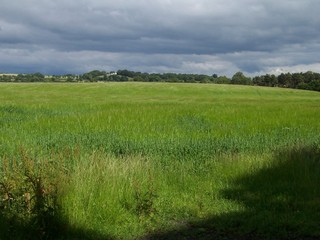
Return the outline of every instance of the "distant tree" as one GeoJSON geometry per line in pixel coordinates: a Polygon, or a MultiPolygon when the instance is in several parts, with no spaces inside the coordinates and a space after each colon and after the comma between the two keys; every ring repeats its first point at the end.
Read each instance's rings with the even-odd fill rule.
{"type": "Polygon", "coordinates": [[[162,78],[157,74],[150,74],[149,77],[149,81],[152,82],[161,82],[162,80],[162,78]]]}
{"type": "Polygon", "coordinates": [[[315,81],[315,76],[313,72],[311,71],[307,71],[307,72],[303,74],[304,82],[305,83],[309,83],[313,81],[314,79],[315,81]]]}
{"type": "Polygon", "coordinates": [[[320,77],[318,80],[314,80],[309,83],[310,88],[309,89],[311,90],[320,91],[320,77]]]}
{"type": "Polygon", "coordinates": [[[302,82],[298,84],[297,87],[298,89],[311,90],[311,88],[307,83],[303,82],[302,82]]]}
{"type": "Polygon", "coordinates": [[[266,86],[270,86],[272,87],[277,86],[278,82],[278,80],[276,76],[272,74],[273,75],[267,74],[266,74],[263,79],[264,81],[264,85],[266,86]]]}
{"type": "Polygon", "coordinates": [[[291,79],[291,74],[289,73],[283,74],[285,73],[281,73],[278,77],[278,85],[282,87],[288,87],[290,84],[292,77],[291,79]]]}
{"type": "Polygon", "coordinates": [[[236,73],[235,73],[232,78],[231,81],[232,84],[249,85],[253,84],[252,83],[251,78],[247,77],[241,72],[240,71],[236,73]]]}
{"type": "Polygon", "coordinates": [[[228,77],[224,76],[219,76],[218,78],[214,79],[214,83],[221,84],[230,84],[231,81],[228,77]]]}
{"type": "Polygon", "coordinates": [[[126,70],[127,69],[123,70],[118,70],[117,73],[119,75],[128,77],[133,78],[135,77],[136,73],[132,71],[126,70]]]}
{"type": "Polygon", "coordinates": [[[23,82],[25,78],[23,74],[18,74],[16,78],[16,81],[21,82],[23,82]]]}
{"type": "Polygon", "coordinates": [[[252,80],[252,82],[254,85],[263,86],[265,85],[264,78],[264,76],[255,76],[252,80]]]}
{"type": "Polygon", "coordinates": [[[107,77],[107,73],[104,71],[94,70],[83,74],[81,77],[82,80],[91,81],[102,81],[106,79],[107,77]]]}
{"type": "Polygon", "coordinates": [[[141,76],[137,76],[133,78],[133,81],[139,82],[143,82],[144,80],[141,76]]]}
{"type": "Polygon", "coordinates": [[[38,73],[31,74],[31,77],[33,77],[39,80],[43,80],[45,77],[42,73],[36,72],[38,73]]]}
{"type": "Polygon", "coordinates": [[[304,78],[302,74],[303,73],[293,73],[292,75],[292,79],[290,87],[294,88],[298,88],[297,87],[299,84],[304,82],[304,78]]]}

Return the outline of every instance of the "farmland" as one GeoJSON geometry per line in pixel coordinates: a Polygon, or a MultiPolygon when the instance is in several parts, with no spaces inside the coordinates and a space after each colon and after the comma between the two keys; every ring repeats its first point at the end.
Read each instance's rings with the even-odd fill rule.
{"type": "Polygon", "coordinates": [[[1,203],[0,229],[13,238],[39,237],[39,231],[47,237],[70,238],[80,236],[84,239],[119,239],[154,238],[173,239],[185,237],[206,239],[210,236],[247,239],[251,238],[264,239],[275,237],[282,239],[320,237],[319,224],[320,212],[320,96],[318,92],[287,89],[246,86],[162,83],[127,83],[4,83],[0,85],[0,150],[2,195],[6,195],[1,203]],[[25,197],[17,205],[20,196],[37,195],[33,179],[42,181],[40,199],[46,199],[45,193],[54,185],[55,212],[53,221],[57,226],[52,234],[37,218],[40,213],[49,213],[46,204],[40,205],[25,197]],[[17,214],[15,207],[25,210],[26,214],[17,214]],[[16,223],[10,222],[13,218],[20,220],[16,223]],[[36,228],[28,233],[27,228],[36,228]],[[14,228],[22,229],[19,233],[14,228]]]}

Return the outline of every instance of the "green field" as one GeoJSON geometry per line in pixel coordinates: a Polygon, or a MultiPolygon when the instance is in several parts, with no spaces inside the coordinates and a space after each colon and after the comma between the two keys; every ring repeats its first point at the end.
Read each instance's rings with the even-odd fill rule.
{"type": "Polygon", "coordinates": [[[128,83],[96,83],[58,84],[50,83],[0,84],[0,131],[1,193],[4,197],[0,206],[0,230],[5,238],[40,239],[56,237],[60,239],[211,239],[275,239],[315,239],[320,237],[320,94],[316,92],[288,89],[204,84],[128,83]],[[38,218],[41,209],[48,213],[47,204],[52,204],[52,199],[39,206],[33,199],[46,199],[50,186],[57,187],[54,206],[58,206],[50,216],[50,229],[46,229],[46,217],[38,218]],[[36,183],[32,183],[32,176],[42,182],[44,192],[37,196],[36,183]],[[23,197],[24,192],[31,193],[30,207],[23,197]]]}

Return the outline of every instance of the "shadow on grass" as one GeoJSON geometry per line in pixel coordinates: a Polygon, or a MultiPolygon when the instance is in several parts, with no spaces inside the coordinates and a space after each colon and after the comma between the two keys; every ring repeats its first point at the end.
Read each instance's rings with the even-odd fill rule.
{"type": "MultiPolygon", "coordinates": [[[[223,190],[220,194],[225,199],[236,202],[244,206],[243,211],[226,213],[219,216],[215,216],[202,220],[185,223],[180,227],[171,231],[154,233],[144,237],[143,239],[238,239],[242,240],[251,239],[320,239],[320,147],[297,147],[275,153],[274,158],[268,166],[249,175],[242,176],[235,180],[228,189],[223,190]]],[[[49,216],[44,227],[37,220],[26,223],[14,218],[9,218],[0,212],[0,239],[65,239],[102,240],[113,239],[112,236],[102,235],[96,232],[68,225],[59,214],[49,216]]]]}
{"type": "Polygon", "coordinates": [[[81,228],[73,227],[69,226],[59,219],[47,219],[47,223],[51,225],[44,229],[40,228],[38,224],[23,223],[17,220],[11,218],[9,219],[3,216],[0,216],[0,240],[22,240],[53,239],[70,240],[68,239],[99,240],[109,240],[114,239],[110,236],[104,235],[98,233],[91,230],[86,230],[81,228]]]}
{"type": "Polygon", "coordinates": [[[96,239],[102,240],[113,239],[109,236],[105,236],[93,231],[84,229],[76,226],[72,226],[65,220],[61,206],[59,202],[59,196],[63,191],[64,184],[67,184],[67,174],[62,171],[63,165],[60,166],[58,161],[55,165],[48,161],[38,162],[29,156],[24,149],[20,149],[20,160],[18,164],[16,159],[9,160],[3,156],[0,167],[0,240],[5,239],[12,239],[16,240],[23,239],[81,239],[87,240],[96,239]]]}
{"type": "Polygon", "coordinates": [[[161,232],[146,236],[145,239],[320,239],[320,148],[316,146],[309,147],[295,147],[291,149],[277,152],[270,166],[266,167],[255,172],[250,175],[240,177],[233,182],[230,188],[226,189],[221,192],[222,197],[231,201],[234,201],[244,206],[245,210],[238,212],[231,212],[217,216],[213,216],[205,220],[189,222],[178,229],[175,229],[168,232],[161,232]]]}

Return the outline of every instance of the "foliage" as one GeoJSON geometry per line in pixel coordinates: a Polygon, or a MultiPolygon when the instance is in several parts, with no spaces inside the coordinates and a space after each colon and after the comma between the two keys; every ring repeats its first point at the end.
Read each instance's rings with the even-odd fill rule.
{"type": "Polygon", "coordinates": [[[238,72],[234,74],[231,80],[232,85],[233,84],[244,85],[251,85],[251,83],[252,83],[250,78],[245,76],[242,72],[238,72]]]}
{"type": "Polygon", "coordinates": [[[159,73],[145,73],[126,70],[119,70],[116,72],[110,72],[95,70],[79,75],[69,74],[63,75],[45,76],[41,73],[12,75],[0,75],[0,82],[81,82],[125,82],[129,81],[142,82],[166,82],[189,83],[205,83],[226,84],[249,85],[276,87],[280,87],[300,89],[320,91],[320,74],[309,71],[304,73],[282,73],[278,76],[271,74],[256,76],[252,78],[245,76],[242,72],[238,72],[233,75],[231,79],[225,76],[218,76],[216,73],[211,76],[200,74],[195,74],[159,73]]]}
{"type": "Polygon", "coordinates": [[[153,181],[151,175],[148,180],[148,186],[144,190],[143,187],[139,182],[135,181],[134,184],[134,191],[135,207],[136,213],[140,216],[149,216],[156,213],[155,205],[155,201],[157,197],[152,181],[153,181]]]}
{"type": "Polygon", "coordinates": [[[1,176],[0,187],[0,196],[2,196],[2,200],[0,203],[0,228],[2,236],[6,236],[12,238],[18,238],[18,234],[23,234],[25,239],[43,239],[54,235],[60,226],[58,226],[59,210],[59,198],[61,194],[61,182],[65,180],[65,175],[62,169],[55,162],[47,161],[38,161],[29,157],[25,151],[21,149],[18,159],[12,159],[11,161],[5,157],[2,160],[2,168],[0,172],[1,176]],[[22,228],[20,232],[16,232],[17,225],[22,228]]]}
{"type": "Polygon", "coordinates": [[[40,73],[35,73],[33,74],[20,74],[16,77],[16,81],[21,82],[39,82],[44,81],[44,75],[40,73]]]}
{"type": "Polygon", "coordinates": [[[256,85],[263,86],[278,87],[295,88],[300,89],[311,90],[320,91],[320,74],[309,71],[308,72],[302,73],[282,73],[278,76],[266,74],[267,75],[257,76],[253,78],[253,83],[256,85]]]}

